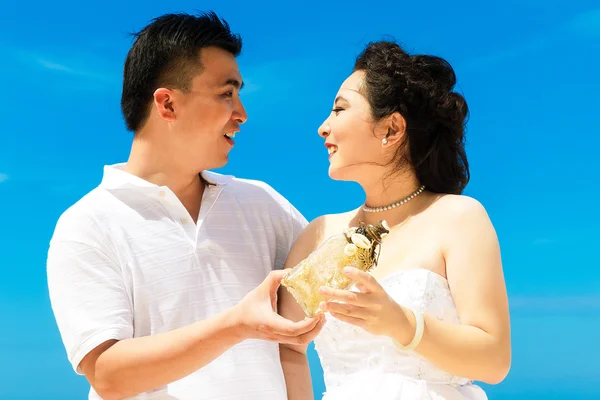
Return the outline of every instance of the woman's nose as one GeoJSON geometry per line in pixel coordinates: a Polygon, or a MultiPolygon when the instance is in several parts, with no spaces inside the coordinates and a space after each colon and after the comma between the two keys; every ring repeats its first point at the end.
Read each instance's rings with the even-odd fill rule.
{"type": "Polygon", "coordinates": [[[318,129],[318,133],[321,137],[326,138],[330,133],[330,127],[327,121],[328,120],[324,121],[318,129]]]}

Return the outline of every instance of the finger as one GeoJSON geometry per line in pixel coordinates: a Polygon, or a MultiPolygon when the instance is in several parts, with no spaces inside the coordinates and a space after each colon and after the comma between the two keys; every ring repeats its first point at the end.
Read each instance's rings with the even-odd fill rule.
{"type": "Polygon", "coordinates": [[[321,320],[312,330],[299,336],[288,336],[276,334],[267,335],[266,339],[272,341],[284,344],[301,345],[308,344],[313,341],[316,336],[320,333],[326,321],[321,320]]]}
{"type": "Polygon", "coordinates": [[[364,284],[360,283],[356,283],[355,286],[361,293],[365,293],[366,294],[371,293],[365,286],[364,284]]]}
{"type": "Polygon", "coordinates": [[[339,320],[346,323],[359,327],[363,328],[364,326],[365,321],[361,319],[341,314],[331,312],[330,315],[339,320]]]}
{"type": "Polygon", "coordinates": [[[322,302],[320,306],[323,310],[331,313],[335,313],[363,320],[367,318],[369,314],[369,310],[366,308],[345,303],[331,302],[322,302]]]}
{"type": "Polygon", "coordinates": [[[345,267],[343,271],[347,276],[353,280],[358,284],[360,284],[370,292],[374,292],[382,290],[381,286],[371,274],[365,272],[353,267],[345,267]]]}
{"type": "Polygon", "coordinates": [[[273,314],[263,326],[263,330],[266,332],[286,336],[299,336],[312,330],[319,322],[322,318],[321,316],[310,318],[306,318],[302,321],[294,322],[283,317],[277,314],[273,314]]]}
{"type": "Polygon", "coordinates": [[[318,336],[325,324],[325,319],[321,319],[317,324],[312,330],[298,337],[298,344],[307,344],[311,342],[314,338],[318,336]]]}
{"type": "Polygon", "coordinates": [[[281,283],[281,281],[288,272],[288,270],[272,270],[268,275],[264,281],[264,283],[268,286],[270,294],[271,293],[276,292],[279,287],[281,283]]]}
{"type": "Polygon", "coordinates": [[[368,297],[363,293],[359,293],[351,291],[346,290],[342,290],[324,286],[320,288],[320,292],[326,299],[331,300],[335,300],[342,301],[346,303],[355,305],[360,306],[364,306],[369,304],[368,297]]]}
{"type": "Polygon", "coordinates": [[[292,344],[307,344],[313,341],[314,338],[318,336],[322,329],[325,324],[325,318],[319,320],[315,327],[310,331],[306,333],[296,337],[287,337],[291,345],[292,344]]]}

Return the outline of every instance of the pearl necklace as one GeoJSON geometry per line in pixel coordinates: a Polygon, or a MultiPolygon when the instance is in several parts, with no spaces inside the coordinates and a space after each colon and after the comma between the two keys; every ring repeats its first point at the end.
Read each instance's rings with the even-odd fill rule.
{"type": "Polygon", "coordinates": [[[376,207],[369,207],[365,205],[361,208],[366,212],[377,212],[386,211],[397,207],[404,204],[413,199],[423,192],[425,186],[423,185],[414,192],[408,196],[403,199],[391,204],[386,206],[376,207]]]}

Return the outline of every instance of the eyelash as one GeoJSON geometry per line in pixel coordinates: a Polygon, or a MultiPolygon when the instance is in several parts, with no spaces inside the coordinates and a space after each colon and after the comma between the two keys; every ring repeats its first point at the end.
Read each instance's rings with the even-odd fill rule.
{"type": "Polygon", "coordinates": [[[341,108],[335,108],[331,111],[337,114],[338,113],[341,111],[343,111],[343,109],[341,108]]]}

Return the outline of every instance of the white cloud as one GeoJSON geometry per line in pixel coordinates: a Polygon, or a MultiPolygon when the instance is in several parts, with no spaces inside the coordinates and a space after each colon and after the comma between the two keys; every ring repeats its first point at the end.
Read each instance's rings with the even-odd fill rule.
{"type": "Polygon", "coordinates": [[[13,60],[15,64],[30,68],[41,69],[50,73],[62,74],[70,77],[78,77],[83,79],[90,83],[106,85],[107,84],[114,84],[119,82],[119,70],[113,66],[110,60],[100,58],[94,54],[78,52],[76,48],[70,52],[62,55],[43,52],[35,49],[31,49],[0,43],[0,49],[5,55],[13,60]]]}
{"type": "Polygon", "coordinates": [[[500,48],[487,54],[481,56],[466,60],[463,64],[458,66],[466,70],[474,70],[492,65],[504,61],[516,58],[551,46],[555,37],[555,34],[551,32],[543,32],[542,34],[523,39],[514,45],[504,48],[500,48]]]}
{"type": "Polygon", "coordinates": [[[579,34],[593,36],[600,36],[600,8],[597,9],[589,10],[585,12],[578,15],[570,21],[567,25],[570,29],[579,34]]]}
{"type": "Polygon", "coordinates": [[[245,86],[242,93],[251,93],[264,90],[272,93],[279,91],[310,89],[314,87],[319,87],[324,83],[328,83],[332,84],[337,88],[341,82],[331,82],[331,76],[339,77],[336,73],[337,69],[344,71],[344,65],[340,66],[332,65],[332,69],[327,71],[317,68],[320,62],[317,54],[310,57],[282,58],[249,65],[241,64],[240,69],[245,82],[245,86]]]}
{"type": "Polygon", "coordinates": [[[74,73],[77,71],[75,71],[70,68],[66,66],[48,61],[41,58],[38,58],[36,61],[42,66],[48,69],[49,69],[70,73],[74,73]]]}
{"type": "Polygon", "coordinates": [[[550,48],[560,42],[568,40],[564,32],[569,31],[584,35],[589,35],[600,36],[600,9],[595,9],[584,12],[566,20],[562,24],[558,24],[554,29],[542,32],[533,36],[525,37],[508,47],[495,49],[489,53],[481,56],[465,60],[463,64],[459,66],[466,70],[474,70],[501,62],[525,56],[531,53],[538,52],[550,48]]]}
{"type": "MultiPolygon", "coordinates": [[[[92,79],[92,80],[107,83],[116,82],[115,77],[107,73],[97,71],[91,68],[84,66],[72,66],[62,62],[58,62],[43,56],[32,54],[29,56],[40,66],[48,70],[80,77],[92,79]]],[[[78,62],[84,64],[84,63],[78,62]]]]}

